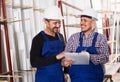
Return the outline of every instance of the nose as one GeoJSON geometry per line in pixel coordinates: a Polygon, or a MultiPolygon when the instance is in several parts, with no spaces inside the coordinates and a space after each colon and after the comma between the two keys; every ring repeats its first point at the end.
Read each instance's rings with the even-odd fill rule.
{"type": "Polygon", "coordinates": [[[80,25],[81,27],[84,23],[82,20],[80,23],[80,25]]]}
{"type": "Polygon", "coordinates": [[[56,27],[60,28],[59,27],[62,25],[60,23],[56,23],[56,27]]]}

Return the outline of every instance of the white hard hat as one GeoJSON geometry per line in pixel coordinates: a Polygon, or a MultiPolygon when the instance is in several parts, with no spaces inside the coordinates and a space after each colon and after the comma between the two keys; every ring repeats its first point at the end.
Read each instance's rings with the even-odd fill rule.
{"type": "Polygon", "coordinates": [[[98,20],[97,15],[97,13],[94,9],[90,8],[92,9],[88,9],[84,10],[80,16],[81,18],[83,16],[94,19],[94,20],[98,20]]]}
{"type": "Polygon", "coordinates": [[[47,19],[59,19],[59,20],[63,19],[62,15],[61,14],[60,8],[59,8],[56,6],[51,6],[47,8],[46,8],[44,12],[44,17],[42,18],[47,19]]]}

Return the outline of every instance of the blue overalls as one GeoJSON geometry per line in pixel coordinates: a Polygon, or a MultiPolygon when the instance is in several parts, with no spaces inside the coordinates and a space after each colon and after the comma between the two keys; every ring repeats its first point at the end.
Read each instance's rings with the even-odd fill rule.
{"type": "MultiPolygon", "coordinates": [[[[64,74],[62,70],[61,61],[60,59],[59,61],[53,64],[41,67],[38,67],[36,73],[35,82],[64,82],[64,74]]],[[[64,50],[64,48],[63,44],[61,40],[60,41],[58,37],[58,39],[53,41],[49,40],[49,39],[45,34],[43,31],[41,33],[43,36],[45,40],[42,50],[42,56],[44,57],[55,56],[64,50]]]]}
{"type": "MultiPolygon", "coordinates": [[[[102,65],[98,64],[99,65],[94,65],[90,60],[90,64],[88,65],[71,65],[73,66],[69,67],[68,72],[70,74],[71,82],[102,82],[103,81],[104,73],[102,67],[102,65]]],[[[76,53],[77,51],[78,53],[84,50],[85,50],[91,54],[97,54],[97,51],[95,47],[95,41],[96,43],[98,33],[95,33],[92,44],[93,45],[89,47],[85,47],[82,45],[83,39],[83,35],[81,31],[80,33],[80,37],[79,42],[80,40],[80,46],[76,49],[76,53]]]]}

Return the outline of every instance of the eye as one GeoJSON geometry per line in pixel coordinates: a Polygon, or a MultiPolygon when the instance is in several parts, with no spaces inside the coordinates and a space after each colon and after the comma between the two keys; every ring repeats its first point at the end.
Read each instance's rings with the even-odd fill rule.
{"type": "Polygon", "coordinates": [[[85,19],[81,19],[81,22],[87,22],[87,20],[85,19]]]}
{"type": "Polygon", "coordinates": [[[55,22],[52,24],[56,24],[54,25],[59,24],[62,22],[55,22]]]}

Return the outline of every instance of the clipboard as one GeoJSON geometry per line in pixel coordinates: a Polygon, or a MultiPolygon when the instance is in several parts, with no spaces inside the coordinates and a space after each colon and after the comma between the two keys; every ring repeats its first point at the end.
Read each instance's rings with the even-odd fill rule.
{"type": "Polygon", "coordinates": [[[88,65],[90,61],[90,54],[88,52],[74,53],[66,52],[65,55],[65,59],[72,59],[74,61],[73,64],[74,66],[74,64],[77,65],[81,65],[79,64],[84,65],[88,65]]]}

